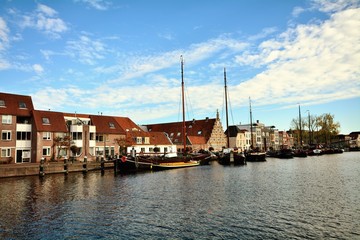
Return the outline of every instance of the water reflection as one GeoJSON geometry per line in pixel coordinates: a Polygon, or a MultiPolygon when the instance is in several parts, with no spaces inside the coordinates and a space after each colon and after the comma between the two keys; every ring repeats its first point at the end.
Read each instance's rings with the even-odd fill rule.
{"type": "Polygon", "coordinates": [[[278,159],[270,159],[266,162],[250,163],[246,166],[226,167],[216,164],[194,168],[139,174],[116,176],[109,170],[103,175],[98,172],[90,172],[86,174],[48,175],[41,179],[36,177],[0,179],[0,212],[0,238],[4,239],[109,238],[138,239],[162,239],[167,238],[190,239],[285,239],[322,239],[360,239],[360,184],[358,180],[360,173],[360,153],[345,153],[344,154],[286,160],[278,159]]]}

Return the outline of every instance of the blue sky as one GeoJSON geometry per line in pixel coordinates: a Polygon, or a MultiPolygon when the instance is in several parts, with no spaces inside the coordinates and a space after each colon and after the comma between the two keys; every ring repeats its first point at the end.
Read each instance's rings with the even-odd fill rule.
{"type": "Polygon", "coordinates": [[[0,91],[31,96],[36,109],[50,109],[54,111],[123,116],[129,117],[138,124],[159,123],[181,120],[180,105],[180,55],[184,57],[184,73],[187,101],[187,119],[215,118],[217,109],[225,124],[223,70],[226,66],[230,105],[229,124],[249,123],[249,97],[251,97],[254,119],[282,130],[289,130],[292,119],[297,118],[299,104],[303,116],[330,113],[341,126],[340,132],[346,134],[360,129],[360,2],[356,0],[327,1],[323,0],[280,0],[276,1],[260,0],[242,1],[238,0],[180,1],[152,0],[83,0],[45,1],[0,0],[0,91]]]}

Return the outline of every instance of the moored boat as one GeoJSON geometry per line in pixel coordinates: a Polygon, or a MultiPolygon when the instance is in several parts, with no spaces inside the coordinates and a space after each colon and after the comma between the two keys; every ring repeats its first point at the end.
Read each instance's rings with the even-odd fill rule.
{"type": "Polygon", "coordinates": [[[259,162],[266,161],[266,153],[264,152],[252,152],[250,151],[245,154],[246,158],[246,161],[251,162],[259,162]]]}

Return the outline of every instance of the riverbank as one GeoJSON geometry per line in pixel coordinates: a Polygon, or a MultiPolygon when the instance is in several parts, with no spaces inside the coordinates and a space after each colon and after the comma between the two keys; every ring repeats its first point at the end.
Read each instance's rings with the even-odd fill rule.
{"type": "MultiPolygon", "coordinates": [[[[0,164],[0,178],[17,177],[30,176],[37,175],[58,174],[60,173],[65,174],[75,172],[83,172],[100,170],[102,169],[101,162],[87,162],[86,164],[83,162],[73,162],[75,163],[69,162],[65,167],[65,164],[60,162],[47,162],[43,164],[42,169],[39,163],[34,163],[12,164],[0,164]]],[[[113,162],[104,162],[103,168],[113,168],[113,162]]]]}

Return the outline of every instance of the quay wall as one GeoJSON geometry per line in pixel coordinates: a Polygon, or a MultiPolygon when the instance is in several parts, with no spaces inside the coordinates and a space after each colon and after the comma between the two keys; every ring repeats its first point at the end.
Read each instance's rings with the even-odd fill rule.
{"type": "MultiPolygon", "coordinates": [[[[40,163],[25,163],[23,164],[0,164],[0,178],[13,177],[31,176],[40,174],[40,163]]],[[[67,163],[67,173],[75,172],[92,171],[97,170],[101,170],[101,162],[87,162],[85,169],[83,162],[77,162],[75,163],[67,163]]],[[[50,174],[57,174],[61,173],[65,174],[66,172],[64,167],[64,163],[48,162],[43,164],[43,172],[45,175],[50,174]]],[[[113,162],[105,162],[104,168],[113,168],[113,162]]]]}

